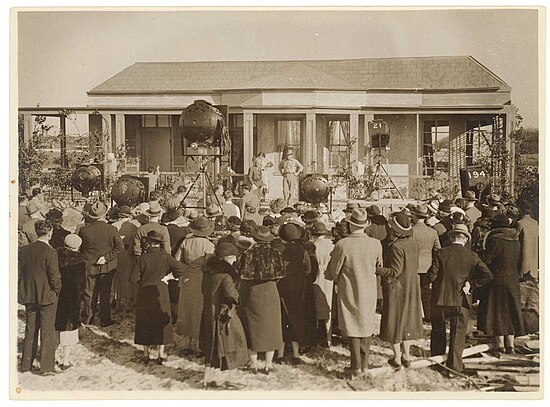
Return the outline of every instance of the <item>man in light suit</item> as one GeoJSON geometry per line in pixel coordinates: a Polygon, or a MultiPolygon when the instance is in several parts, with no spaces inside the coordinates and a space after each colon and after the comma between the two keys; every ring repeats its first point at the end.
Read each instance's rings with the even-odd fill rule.
{"type": "Polygon", "coordinates": [[[283,177],[283,195],[286,206],[290,206],[298,201],[298,176],[304,169],[301,163],[295,158],[293,149],[288,148],[286,155],[286,158],[281,161],[279,165],[279,170],[283,177]]]}
{"type": "Polygon", "coordinates": [[[124,251],[124,244],[116,227],[108,224],[105,219],[107,208],[102,202],[98,201],[91,205],[86,215],[89,223],[81,228],[78,233],[82,240],[81,252],[88,264],[86,287],[84,294],[84,302],[82,310],[82,320],[84,324],[92,324],[95,317],[97,304],[99,299],[100,326],[108,326],[112,324],[110,303],[112,282],[117,268],[117,256],[124,251]]]}
{"type": "Polygon", "coordinates": [[[26,310],[26,323],[21,368],[23,372],[30,371],[37,352],[39,333],[41,346],[40,357],[40,374],[46,375],[53,374],[55,363],[55,352],[57,345],[57,335],[55,329],[55,320],[58,297],[61,289],[61,277],[58,266],[58,259],[56,250],[51,247],[48,242],[52,235],[52,227],[48,222],[40,220],[35,223],[35,230],[38,237],[34,243],[25,246],[20,249],[18,260],[18,303],[24,305],[26,310]]]}

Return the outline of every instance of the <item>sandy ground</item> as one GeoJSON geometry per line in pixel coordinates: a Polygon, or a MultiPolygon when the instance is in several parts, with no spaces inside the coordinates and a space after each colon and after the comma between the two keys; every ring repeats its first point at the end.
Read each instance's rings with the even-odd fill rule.
{"type": "MultiPolygon", "coordinates": [[[[182,355],[177,343],[181,340],[176,335],[176,344],[167,346],[167,361],[162,365],[150,364],[146,367],[141,360],[143,354],[141,347],[133,343],[133,314],[129,312],[115,312],[114,316],[117,323],[111,327],[103,328],[93,326],[80,328],[80,343],[76,345],[72,355],[74,366],[65,371],[58,370],[55,375],[43,377],[32,372],[18,373],[19,385],[24,396],[24,391],[85,391],[155,390],[160,391],[203,390],[204,366],[201,359],[182,355]]],[[[241,390],[345,391],[462,391],[474,390],[465,379],[449,379],[431,368],[403,370],[369,379],[361,378],[350,380],[343,370],[349,363],[349,351],[343,345],[336,345],[329,348],[312,348],[303,355],[303,364],[296,366],[277,364],[273,373],[269,375],[249,373],[245,368],[228,372],[222,372],[216,369],[209,374],[207,381],[217,383],[212,389],[235,390],[223,384],[228,381],[241,390]]],[[[391,353],[385,344],[375,337],[371,349],[370,363],[372,367],[386,366],[391,353]]],[[[18,331],[18,362],[20,359],[24,328],[24,310],[20,308],[18,331]]],[[[421,340],[412,350],[416,357],[428,356],[429,340],[421,340]]]]}

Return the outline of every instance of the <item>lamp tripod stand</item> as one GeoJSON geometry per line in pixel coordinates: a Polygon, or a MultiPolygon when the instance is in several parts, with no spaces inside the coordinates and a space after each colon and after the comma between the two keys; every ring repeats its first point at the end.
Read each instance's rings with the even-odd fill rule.
{"type": "Polygon", "coordinates": [[[372,185],[373,189],[376,188],[378,196],[378,200],[380,200],[380,190],[395,190],[402,200],[405,199],[399,190],[389,174],[383,164],[389,165],[389,161],[382,153],[382,149],[379,144],[377,149],[378,151],[375,156],[375,160],[372,185]],[[386,178],[389,182],[390,186],[391,187],[381,186],[381,181],[386,178]]]}

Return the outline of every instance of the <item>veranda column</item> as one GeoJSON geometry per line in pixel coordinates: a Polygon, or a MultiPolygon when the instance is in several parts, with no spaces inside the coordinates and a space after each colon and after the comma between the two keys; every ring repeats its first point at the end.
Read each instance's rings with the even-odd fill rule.
{"type": "Polygon", "coordinates": [[[350,142],[355,140],[352,149],[350,158],[350,162],[356,161],[361,158],[358,155],[358,143],[361,142],[359,135],[359,113],[350,113],[350,142]]]}
{"type": "Polygon", "coordinates": [[[243,158],[244,174],[248,173],[248,171],[252,163],[253,155],[253,114],[245,111],[243,115],[243,158]]]}
{"type": "Polygon", "coordinates": [[[305,141],[304,139],[305,144],[304,171],[306,173],[312,173],[317,171],[316,154],[317,149],[316,144],[316,113],[306,113],[305,141]]]}

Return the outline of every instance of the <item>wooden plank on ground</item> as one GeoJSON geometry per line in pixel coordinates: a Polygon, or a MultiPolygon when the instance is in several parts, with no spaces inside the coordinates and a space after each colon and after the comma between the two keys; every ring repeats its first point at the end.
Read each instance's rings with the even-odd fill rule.
{"type": "MultiPolygon", "coordinates": [[[[438,363],[444,363],[447,359],[447,355],[440,355],[433,357],[422,359],[413,360],[409,369],[415,369],[427,367],[431,366],[438,363]]],[[[485,352],[492,349],[493,345],[486,344],[482,344],[468,348],[463,351],[463,358],[468,356],[477,354],[481,352],[485,352]]],[[[368,376],[374,376],[387,373],[390,373],[394,371],[393,367],[388,365],[368,370],[367,373],[368,376]]]]}
{"type": "Polygon", "coordinates": [[[464,364],[465,369],[479,371],[500,371],[504,372],[527,373],[539,373],[540,371],[538,367],[530,367],[512,366],[500,365],[478,364],[464,364]]]}

